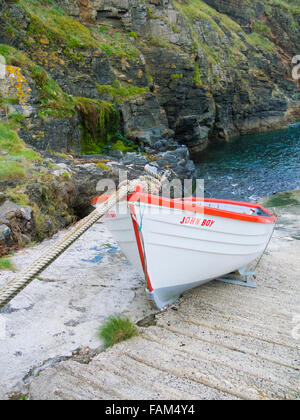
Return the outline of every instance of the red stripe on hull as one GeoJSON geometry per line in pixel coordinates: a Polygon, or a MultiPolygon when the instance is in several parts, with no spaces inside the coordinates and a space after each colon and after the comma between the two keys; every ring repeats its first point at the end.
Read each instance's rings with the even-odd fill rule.
{"type": "Polygon", "coordinates": [[[133,204],[130,204],[131,217],[133,225],[135,235],[139,253],[140,258],[145,277],[147,281],[147,285],[150,292],[154,290],[151,284],[146,265],[144,255],[142,243],[138,226],[136,219],[136,215],[135,211],[134,206],[133,204]]]}

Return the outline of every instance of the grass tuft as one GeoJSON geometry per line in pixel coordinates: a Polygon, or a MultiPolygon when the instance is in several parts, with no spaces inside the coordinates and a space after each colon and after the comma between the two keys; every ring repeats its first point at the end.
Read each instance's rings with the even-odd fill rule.
{"type": "Polygon", "coordinates": [[[108,320],[100,327],[99,332],[99,338],[103,340],[105,347],[110,347],[117,343],[127,340],[133,337],[139,335],[136,326],[132,323],[130,319],[119,315],[117,316],[108,318],[108,320]]]}

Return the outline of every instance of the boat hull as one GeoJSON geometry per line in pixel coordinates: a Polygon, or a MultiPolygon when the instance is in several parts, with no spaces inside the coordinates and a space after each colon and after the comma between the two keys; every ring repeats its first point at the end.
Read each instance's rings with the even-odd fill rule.
{"type": "Polygon", "coordinates": [[[271,237],[275,223],[253,223],[248,221],[206,214],[205,209],[200,213],[179,209],[175,209],[133,201],[129,204],[125,202],[121,203],[118,211],[113,211],[105,220],[127,258],[147,280],[147,295],[156,305],[160,309],[173,302],[185,291],[201,285],[219,277],[246,267],[263,253],[271,237]]]}

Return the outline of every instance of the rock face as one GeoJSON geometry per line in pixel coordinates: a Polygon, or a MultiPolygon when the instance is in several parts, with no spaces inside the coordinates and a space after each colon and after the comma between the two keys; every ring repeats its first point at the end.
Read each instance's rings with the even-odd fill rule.
{"type": "MultiPolygon", "coordinates": [[[[205,3],[214,8],[219,12],[227,15],[238,23],[250,33],[252,33],[254,17],[258,20],[260,20],[267,24],[271,29],[273,35],[273,39],[276,40],[276,45],[282,49],[287,54],[294,56],[299,52],[297,46],[299,31],[300,18],[299,9],[295,10],[291,9],[292,13],[287,13],[288,6],[283,8],[277,7],[272,8],[268,6],[267,2],[257,1],[251,2],[253,7],[249,7],[249,1],[245,0],[238,1],[236,0],[205,0],[205,3]]],[[[294,5],[296,7],[296,1],[294,5]]]]}
{"type": "Polygon", "coordinates": [[[89,1],[92,7],[94,18],[98,24],[109,25],[115,28],[119,28],[140,33],[145,30],[147,23],[147,7],[146,2],[142,2],[139,0],[107,0],[101,1],[89,1]]]}
{"type": "Polygon", "coordinates": [[[157,99],[153,94],[150,93],[138,98],[134,98],[125,103],[121,108],[125,133],[131,135],[136,130],[145,130],[150,129],[154,127],[163,125],[166,127],[168,123],[164,109],[160,107],[159,103],[157,99]]]}
{"type": "Polygon", "coordinates": [[[38,118],[33,118],[31,121],[30,131],[26,128],[20,130],[19,133],[20,137],[28,144],[40,150],[50,150],[54,152],[66,153],[71,152],[79,155],[81,148],[80,140],[81,136],[79,126],[79,119],[76,117],[72,118],[65,118],[48,121],[44,121],[38,118]]]}
{"type": "MultiPolygon", "coordinates": [[[[298,5],[276,5],[273,1],[199,0],[79,0],[75,1],[57,0],[56,5],[61,14],[65,13],[74,18],[74,25],[89,25],[90,31],[84,26],[77,26],[78,32],[82,33],[81,44],[70,46],[69,38],[57,40],[50,24],[48,29],[38,26],[37,18],[22,0],[18,8],[14,3],[0,0],[1,16],[0,42],[16,46],[26,53],[30,59],[43,67],[67,95],[92,99],[117,100],[121,117],[121,130],[127,135],[162,125],[175,131],[177,140],[188,147],[194,156],[201,151],[210,140],[227,139],[231,136],[278,127],[299,115],[300,96],[296,81],[291,78],[292,65],[291,60],[298,50],[300,18],[298,5]],[[117,80],[122,85],[148,88],[149,92],[128,95],[121,100],[111,96],[107,97],[99,95],[98,85],[114,87],[117,80]]],[[[38,117],[30,120],[31,125],[21,132],[22,138],[39,149],[80,152],[79,120],[76,115],[71,118],[59,118],[40,121],[38,117]]],[[[35,83],[29,80],[33,98],[28,103],[35,109],[41,99],[36,94],[35,83]]],[[[66,33],[72,24],[69,20],[66,33]]]]}
{"type": "MultiPolygon", "coordinates": [[[[300,7],[295,3],[254,0],[60,0],[49,2],[37,10],[37,2],[21,0],[17,2],[0,0],[0,52],[6,60],[6,78],[0,81],[0,122],[7,129],[7,120],[11,119],[19,135],[31,149],[40,151],[43,159],[39,161],[32,150],[25,151],[19,143],[23,154],[18,163],[28,156],[35,156],[32,162],[18,172],[22,179],[0,179],[0,186],[5,194],[0,206],[12,205],[11,200],[28,203],[34,215],[28,220],[18,206],[10,212],[13,216],[0,218],[0,246],[40,239],[71,223],[74,217],[87,215],[90,200],[96,193],[98,179],[109,178],[118,183],[119,170],[129,170],[129,177],[139,177],[146,162],[172,171],[173,175],[181,179],[194,177],[195,167],[191,159],[196,159],[210,141],[225,140],[236,135],[277,128],[300,116],[300,91],[296,80],[292,78],[292,57],[299,53],[300,7]]],[[[0,153],[0,164],[7,158],[16,163],[10,147],[0,153]]]]}

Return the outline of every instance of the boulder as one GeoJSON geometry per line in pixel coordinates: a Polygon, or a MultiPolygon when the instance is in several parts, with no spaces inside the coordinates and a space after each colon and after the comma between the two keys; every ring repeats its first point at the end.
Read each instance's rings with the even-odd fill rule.
{"type": "Polygon", "coordinates": [[[195,167],[194,162],[190,160],[190,156],[189,151],[187,147],[182,145],[175,148],[177,149],[167,151],[158,155],[157,164],[160,168],[165,169],[171,169],[174,176],[182,180],[185,179],[189,179],[193,177],[195,173],[195,167]]]}
{"type": "Polygon", "coordinates": [[[124,157],[122,163],[125,165],[129,165],[140,166],[144,167],[148,162],[146,158],[143,156],[139,154],[133,152],[131,153],[127,153],[124,157]]]}
{"type": "Polygon", "coordinates": [[[8,200],[6,200],[0,207],[0,244],[6,246],[11,246],[14,242],[18,242],[19,245],[31,242],[31,236],[30,236],[34,223],[32,223],[32,210],[28,207],[23,207],[16,204],[8,200]]]}
{"type": "Polygon", "coordinates": [[[188,146],[191,151],[194,152],[203,150],[206,146],[209,139],[210,127],[200,125],[200,121],[199,116],[195,115],[191,115],[189,116],[183,116],[179,118],[176,127],[176,135],[178,139],[182,143],[188,146]]]}
{"type": "Polygon", "coordinates": [[[136,144],[138,144],[141,149],[142,150],[150,154],[158,152],[164,152],[171,148],[172,149],[178,147],[178,143],[174,141],[174,131],[165,126],[160,126],[149,129],[145,129],[142,131],[136,131],[132,133],[131,137],[136,144]]]}
{"type": "Polygon", "coordinates": [[[20,217],[26,220],[26,221],[30,221],[32,217],[32,212],[30,208],[28,207],[22,207],[8,200],[7,200],[2,204],[0,206],[0,222],[4,223],[5,224],[9,224],[9,220],[15,216],[20,217]]]}
{"type": "Polygon", "coordinates": [[[6,244],[7,242],[7,240],[11,239],[11,237],[12,233],[10,228],[6,225],[2,224],[1,226],[0,224],[0,244],[6,244]]]}

